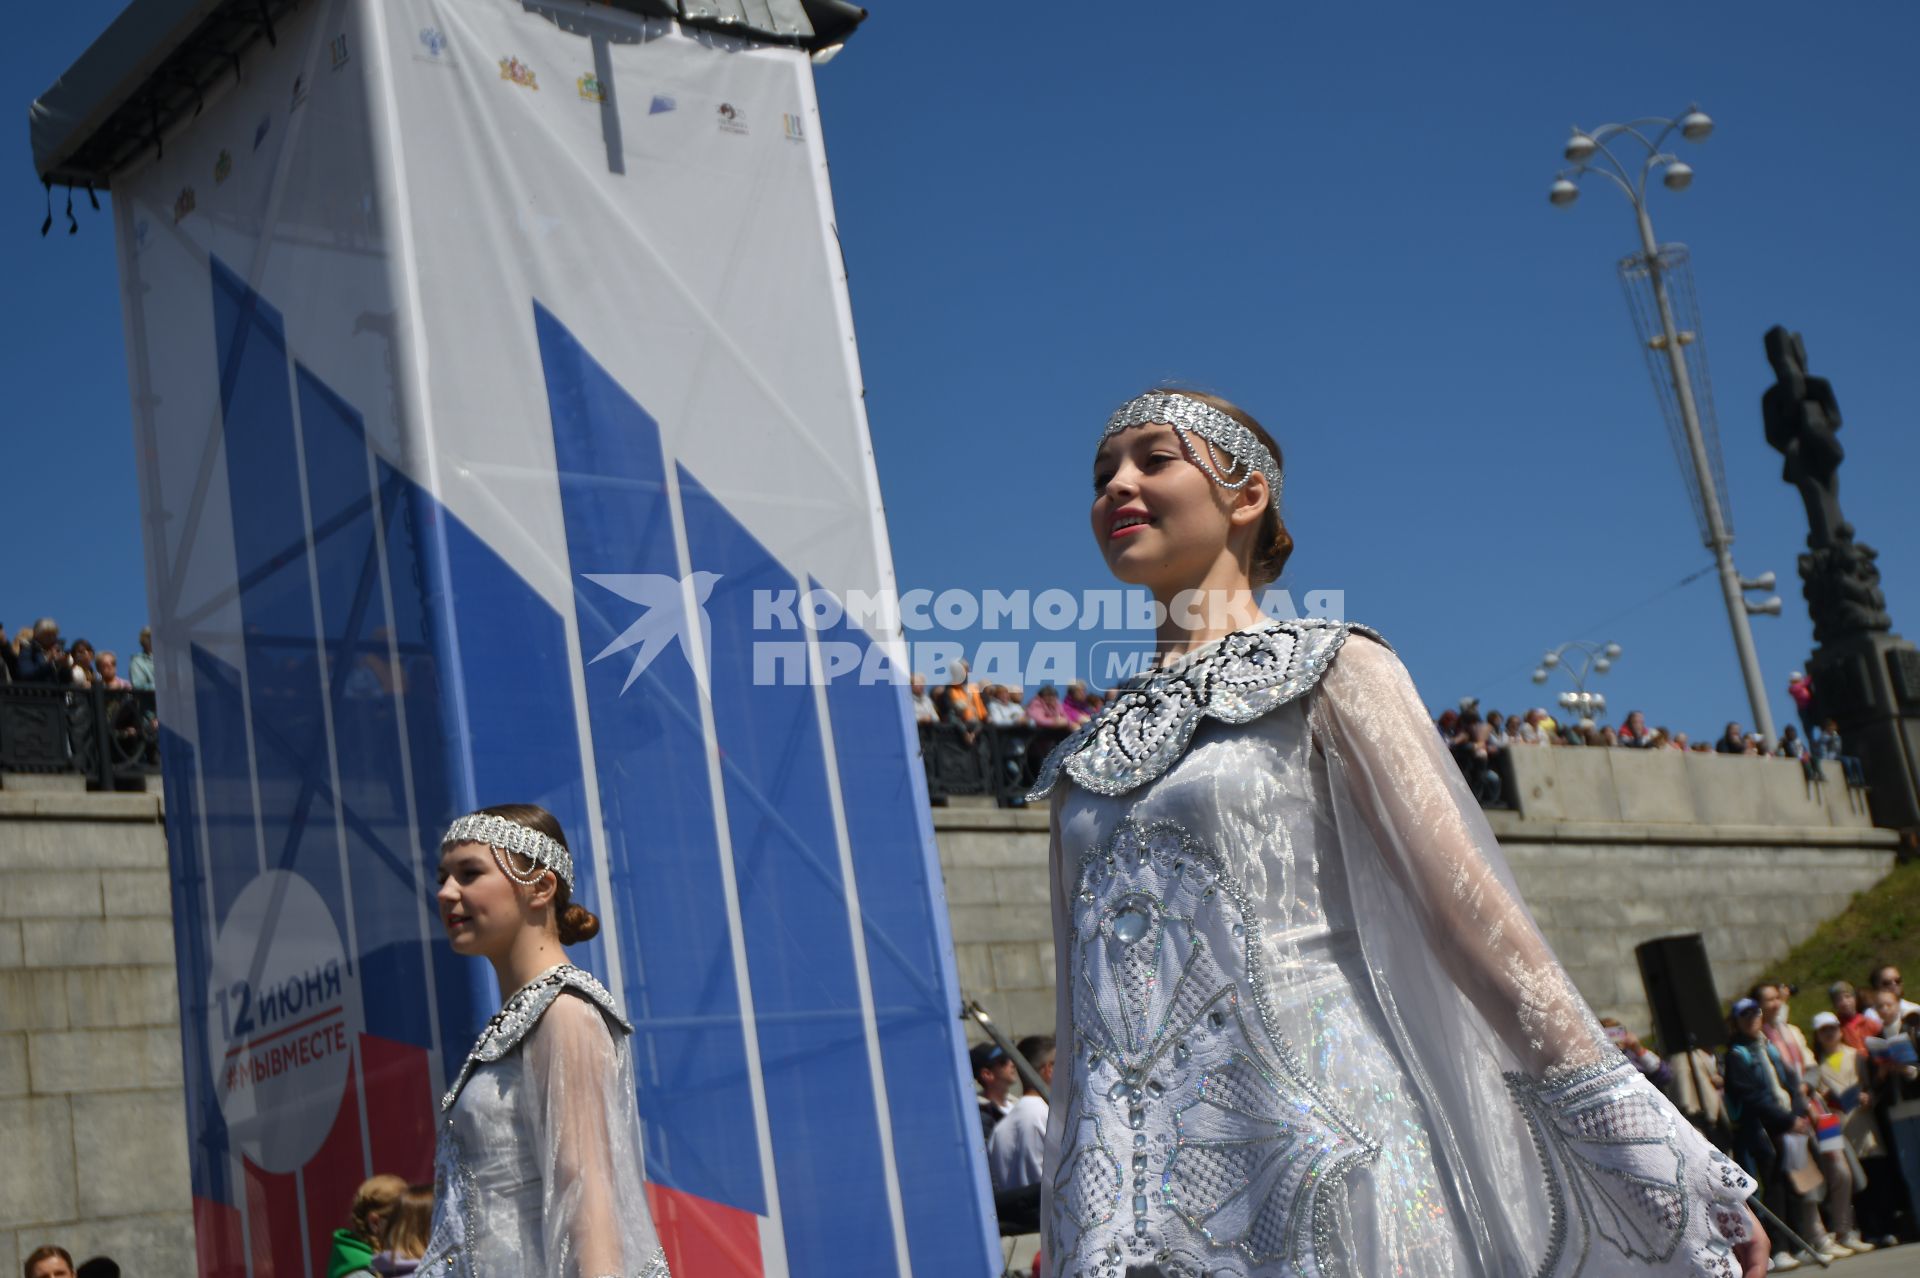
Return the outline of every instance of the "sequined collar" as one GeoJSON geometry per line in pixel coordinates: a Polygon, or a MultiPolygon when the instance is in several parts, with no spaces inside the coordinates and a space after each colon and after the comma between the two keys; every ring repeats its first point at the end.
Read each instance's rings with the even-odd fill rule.
{"type": "Polygon", "coordinates": [[[1047,756],[1028,800],[1046,798],[1062,774],[1089,792],[1112,796],[1126,793],[1161,776],[1182,756],[1203,718],[1238,724],[1248,722],[1308,693],[1317,683],[1350,632],[1357,631],[1383,643],[1377,632],[1354,623],[1316,619],[1265,622],[1235,633],[1164,668],[1148,672],[1118,689],[1099,716],[1081,725],[1047,756]]]}
{"type": "Polygon", "coordinates": [[[571,964],[561,964],[541,974],[510,996],[482,1030],[454,1082],[442,1100],[442,1111],[450,1110],[476,1066],[499,1060],[519,1045],[561,993],[569,989],[592,1001],[614,1027],[627,1034],[633,1030],[610,993],[593,975],[571,964]]]}

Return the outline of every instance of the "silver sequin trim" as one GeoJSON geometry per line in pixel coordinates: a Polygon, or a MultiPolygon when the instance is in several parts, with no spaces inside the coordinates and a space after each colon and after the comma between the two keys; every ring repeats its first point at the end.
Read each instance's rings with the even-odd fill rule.
{"type": "Polygon", "coordinates": [[[610,992],[592,975],[570,964],[562,964],[541,975],[510,996],[482,1030],[441,1104],[444,1113],[452,1108],[470,1075],[477,1066],[499,1060],[519,1044],[562,991],[572,989],[588,997],[624,1033],[632,1029],[610,992]]]}
{"type": "Polygon", "coordinates": [[[1219,855],[1175,822],[1140,824],[1128,817],[1103,845],[1084,852],[1071,903],[1074,934],[1069,970],[1073,1024],[1089,1063],[1076,1081],[1052,1196],[1060,1272],[1118,1277],[1129,1266],[1153,1260],[1165,1274],[1243,1274],[1281,1260],[1289,1272],[1315,1278],[1330,1272],[1335,1212],[1351,1171],[1378,1158],[1381,1146],[1317,1082],[1279,1030],[1264,976],[1262,926],[1252,904],[1219,855]],[[1232,1198],[1253,1193],[1263,1200],[1230,1236],[1214,1235],[1232,1198]],[[1131,1137],[1129,1176],[1111,1142],[1114,1131],[1131,1137]],[[1130,1192],[1133,1210],[1122,1230],[1111,1224],[1130,1192]],[[1110,1065],[1113,1081],[1103,1089],[1086,1085],[1110,1065]],[[1104,1247],[1082,1256],[1081,1245],[1104,1240],[1104,1247]]]}
{"type": "Polygon", "coordinates": [[[440,843],[441,850],[460,843],[474,842],[527,857],[536,864],[550,869],[571,890],[574,883],[573,861],[567,848],[552,838],[495,814],[473,813],[457,819],[449,826],[440,843]]]}
{"type": "Polygon", "coordinates": [[[1062,773],[1088,792],[1109,796],[1124,794],[1162,776],[1184,753],[1201,721],[1209,717],[1233,724],[1247,723],[1304,695],[1317,684],[1351,631],[1385,643],[1375,631],[1355,623],[1305,619],[1267,622],[1229,635],[1196,657],[1147,674],[1118,689],[1099,716],[1081,725],[1048,755],[1027,800],[1046,798],[1062,773]]]}
{"type": "Polygon", "coordinates": [[[664,1249],[656,1249],[653,1255],[638,1273],[635,1278],[670,1278],[670,1273],[664,1249]]]}
{"type": "Polygon", "coordinates": [[[1271,507],[1278,510],[1284,477],[1270,450],[1243,424],[1205,402],[1182,394],[1148,393],[1126,403],[1110,418],[1101,439],[1131,427],[1151,423],[1164,424],[1179,432],[1195,462],[1219,485],[1237,491],[1256,472],[1263,474],[1269,486],[1271,507]],[[1208,447],[1195,447],[1193,436],[1226,452],[1243,472],[1238,480],[1228,480],[1217,456],[1208,447]]]}

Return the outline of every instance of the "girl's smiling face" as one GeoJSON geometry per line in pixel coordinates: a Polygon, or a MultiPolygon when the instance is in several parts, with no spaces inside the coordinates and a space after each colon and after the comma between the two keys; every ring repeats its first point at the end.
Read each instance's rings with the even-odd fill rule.
{"type": "Polygon", "coordinates": [[[506,951],[525,922],[526,901],[514,882],[502,870],[491,847],[468,841],[446,849],[440,858],[436,899],[441,920],[454,951],[460,955],[489,957],[506,951]]]}
{"type": "Polygon", "coordinates": [[[1148,423],[1119,431],[1101,441],[1094,462],[1094,498],[1090,515],[1092,531],[1114,576],[1125,583],[1170,592],[1199,581],[1225,550],[1233,524],[1223,492],[1191,458],[1180,435],[1168,424],[1148,423]]]}

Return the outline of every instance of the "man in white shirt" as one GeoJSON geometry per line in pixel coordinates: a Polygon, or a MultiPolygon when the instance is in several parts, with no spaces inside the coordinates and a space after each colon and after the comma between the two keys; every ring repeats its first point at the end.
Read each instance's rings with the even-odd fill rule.
{"type": "MultiPolygon", "coordinates": [[[[1893,965],[1882,965],[1873,971],[1870,984],[1873,993],[1889,992],[1899,1000],[1899,1014],[1902,1021],[1920,1011],[1920,1005],[1905,998],[1901,973],[1898,967],[1893,965]]],[[[1896,1032],[1898,1027],[1886,1027],[1896,1032]]]]}
{"type": "MultiPolygon", "coordinates": [[[[996,1125],[988,1142],[989,1169],[996,1194],[1019,1189],[1039,1182],[1042,1176],[1048,1105],[1034,1090],[1025,1090],[1004,1118],[996,1125]]],[[[1047,1086],[1051,1086],[1055,1054],[1055,1040],[1050,1034],[1021,1039],[1015,1047],[1047,1086]]]]}

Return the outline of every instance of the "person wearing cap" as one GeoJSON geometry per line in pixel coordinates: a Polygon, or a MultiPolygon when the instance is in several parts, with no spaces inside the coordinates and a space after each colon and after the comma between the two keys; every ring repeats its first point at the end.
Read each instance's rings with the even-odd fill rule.
{"type": "Polygon", "coordinates": [[[995,1128],[1013,1107],[1008,1097],[1017,1075],[1015,1064],[1004,1050],[991,1041],[974,1045],[970,1052],[970,1063],[974,1079],[980,1089],[979,1106],[983,1140],[990,1141],[995,1128]]]}
{"type": "MultiPolygon", "coordinates": [[[[1004,1193],[1037,1184],[1042,1179],[1048,1104],[1035,1089],[1027,1085],[1002,1122],[996,1125],[988,1143],[989,1172],[995,1193],[1004,1193]]],[[[1020,1040],[1015,1047],[1044,1084],[1052,1085],[1056,1042],[1051,1035],[1036,1035],[1020,1040]]]]}
{"type": "MultiPolygon", "coordinates": [[[[1735,1132],[1731,1154],[1744,1170],[1761,1183],[1764,1197],[1778,1215],[1785,1212],[1788,1188],[1780,1167],[1781,1153],[1776,1140],[1791,1132],[1810,1132],[1805,1100],[1776,1047],[1762,1034],[1762,1003],[1748,996],[1733,1003],[1730,1019],[1731,1038],[1723,1067],[1726,1103],[1735,1132]]],[[[1800,1263],[1788,1250],[1775,1251],[1774,1270],[1796,1269],[1800,1263]]],[[[1795,1225],[1804,1224],[1805,1211],[1795,1225]]]]}
{"type": "Polygon", "coordinates": [[[1860,1053],[1844,1039],[1841,1020],[1834,1012],[1821,1011],[1812,1018],[1815,1041],[1815,1059],[1807,1080],[1819,1104],[1840,1120],[1841,1139],[1836,1149],[1822,1148],[1821,1157],[1828,1187],[1825,1213],[1828,1229],[1841,1248],[1854,1252],[1873,1250],[1873,1244],[1862,1237],[1856,1222],[1853,1199],[1855,1188],[1864,1188],[1869,1180],[1861,1161],[1881,1153],[1871,1107],[1872,1099],[1860,1053]]]}

